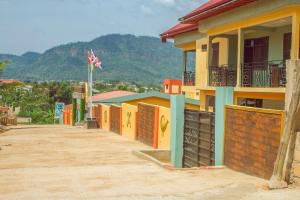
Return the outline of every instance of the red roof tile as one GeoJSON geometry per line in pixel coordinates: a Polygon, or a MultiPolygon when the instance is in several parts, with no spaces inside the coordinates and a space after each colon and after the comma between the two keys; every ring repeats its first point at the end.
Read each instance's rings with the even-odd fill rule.
{"type": "Polygon", "coordinates": [[[11,79],[7,80],[3,79],[0,79],[0,83],[5,84],[19,83],[17,82],[19,81],[11,79]]]}
{"type": "Polygon", "coordinates": [[[136,94],[135,92],[125,91],[111,91],[113,92],[108,92],[95,95],[92,97],[92,101],[98,101],[107,99],[120,97],[136,94]]]}
{"type": "Polygon", "coordinates": [[[170,29],[165,32],[161,34],[161,39],[165,42],[167,38],[172,38],[177,35],[180,34],[187,32],[193,31],[197,30],[198,26],[197,24],[184,24],[180,23],[176,25],[170,29]]]}
{"type": "Polygon", "coordinates": [[[203,4],[199,7],[194,10],[183,17],[181,19],[181,23],[173,27],[165,32],[161,34],[161,38],[164,43],[168,38],[173,38],[177,35],[197,30],[198,25],[199,21],[206,19],[210,17],[214,16],[241,6],[242,6],[258,0],[209,0],[208,2],[203,4]]]}
{"type": "Polygon", "coordinates": [[[186,23],[196,23],[200,21],[201,20],[214,16],[241,6],[242,6],[258,0],[210,0],[206,3],[205,3],[188,14],[181,19],[186,23]]]}

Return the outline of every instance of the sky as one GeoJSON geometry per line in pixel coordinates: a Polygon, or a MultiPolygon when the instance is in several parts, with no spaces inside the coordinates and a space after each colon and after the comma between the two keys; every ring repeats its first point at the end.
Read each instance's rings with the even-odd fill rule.
{"type": "Polygon", "coordinates": [[[113,33],[141,35],[160,37],[158,35],[177,23],[178,19],[202,4],[205,0],[0,0],[0,53],[6,53],[20,55],[26,52],[31,51],[42,53],[46,50],[55,46],[71,42],[84,41],[89,41],[97,37],[113,33]]]}

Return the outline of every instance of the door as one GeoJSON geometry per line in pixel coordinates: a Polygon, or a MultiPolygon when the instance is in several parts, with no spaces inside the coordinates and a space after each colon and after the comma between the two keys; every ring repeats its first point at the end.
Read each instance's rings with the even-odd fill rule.
{"type": "Polygon", "coordinates": [[[212,46],[212,60],[211,65],[215,67],[219,65],[219,43],[213,43],[212,46]]]}
{"type": "Polygon", "coordinates": [[[292,33],[286,33],[284,34],[283,43],[283,59],[284,63],[285,61],[290,59],[291,57],[291,39],[292,33]]]}
{"type": "Polygon", "coordinates": [[[268,54],[269,38],[267,37],[261,37],[263,38],[246,39],[244,43],[244,56],[243,77],[243,85],[247,87],[254,86],[267,86],[269,83],[267,70],[268,62],[268,54]]]}

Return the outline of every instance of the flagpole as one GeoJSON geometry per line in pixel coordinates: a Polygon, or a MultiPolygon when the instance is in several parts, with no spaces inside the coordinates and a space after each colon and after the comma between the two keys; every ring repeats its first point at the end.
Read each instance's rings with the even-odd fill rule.
{"type": "Polygon", "coordinates": [[[90,109],[90,118],[94,117],[92,115],[92,85],[93,79],[92,75],[93,71],[91,69],[90,72],[90,95],[89,93],[90,97],[89,99],[90,109]]]}

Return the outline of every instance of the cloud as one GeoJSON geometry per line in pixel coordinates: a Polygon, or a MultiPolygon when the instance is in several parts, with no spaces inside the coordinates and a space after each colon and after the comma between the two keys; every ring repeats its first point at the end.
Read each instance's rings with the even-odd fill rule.
{"type": "Polygon", "coordinates": [[[176,2],[174,1],[176,0],[155,0],[155,2],[156,2],[163,5],[168,6],[174,6],[176,2]]]}
{"type": "Polygon", "coordinates": [[[153,10],[149,7],[145,5],[141,5],[140,8],[140,9],[142,12],[143,13],[147,15],[152,15],[153,14],[153,10]]]}

